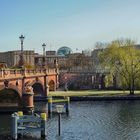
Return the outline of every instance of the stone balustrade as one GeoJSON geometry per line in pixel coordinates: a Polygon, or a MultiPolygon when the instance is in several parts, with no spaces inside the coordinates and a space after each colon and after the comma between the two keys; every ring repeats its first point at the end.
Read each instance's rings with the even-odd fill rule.
{"type": "Polygon", "coordinates": [[[38,76],[43,75],[51,75],[56,73],[55,69],[1,69],[0,72],[0,81],[1,79],[12,78],[17,78],[17,77],[19,78],[22,77],[20,78],[25,77],[36,75],[40,75],[38,76]]]}

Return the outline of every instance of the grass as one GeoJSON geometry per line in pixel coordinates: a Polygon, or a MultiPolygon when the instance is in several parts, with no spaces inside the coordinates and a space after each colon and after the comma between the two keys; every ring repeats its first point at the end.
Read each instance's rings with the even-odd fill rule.
{"type": "MultiPolygon", "coordinates": [[[[53,91],[49,92],[49,94],[47,95],[52,96],[71,96],[69,97],[74,96],[120,96],[129,95],[129,91],[114,90],[107,90],[109,91],[105,90],[84,90],[80,91],[53,91]]],[[[140,95],[140,91],[135,91],[135,95],[140,95]]]]}

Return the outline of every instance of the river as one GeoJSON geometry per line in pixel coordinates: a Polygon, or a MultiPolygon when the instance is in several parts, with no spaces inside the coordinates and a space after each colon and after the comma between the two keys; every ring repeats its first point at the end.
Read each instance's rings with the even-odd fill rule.
{"type": "MultiPolygon", "coordinates": [[[[58,118],[57,114],[53,114],[52,118],[47,120],[47,136],[46,140],[140,140],[140,101],[87,101],[83,101],[79,102],[71,102],[70,107],[70,112],[69,116],[62,114],[61,123],[61,135],[59,138],[58,133],[58,118]]],[[[1,114],[0,117],[0,133],[5,132],[9,132],[10,128],[9,129],[10,123],[10,115],[8,114],[1,114]]],[[[36,103],[36,110],[45,110],[46,108],[46,104],[44,103],[36,103]]],[[[38,137],[40,133],[36,133],[34,134],[30,134],[37,137],[38,137]]]]}

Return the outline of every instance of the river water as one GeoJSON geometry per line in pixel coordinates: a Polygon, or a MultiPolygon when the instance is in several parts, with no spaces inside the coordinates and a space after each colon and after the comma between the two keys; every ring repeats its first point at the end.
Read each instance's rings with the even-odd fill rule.
{"type": "MultiPolygon", "coordinates": [[[[57,114],[53,114],[52,118],[47,120],[47,136],[46,140],[140,140],[140,101],[89,101],[91,102],[85,101],[81,101],[83,102],[71,102],[70,107],[70,112],[69,116],[62,114],[61,123],[61,135],[59,138],[58,133],[58,118],[57,114]]],[[[4,115],[0,115],[0,133],[9,131],[10,121],[10,115],[6,114],[2,114],[4,115]]],[[[36,105],[36,109],[41,109],[45,110],[47,108],[46,107],[45,103],[37,103],[36,105]]],[[[40,133],[36,133],[34,134],[30,134],[37,137],[38,137],[40,133]]]]}

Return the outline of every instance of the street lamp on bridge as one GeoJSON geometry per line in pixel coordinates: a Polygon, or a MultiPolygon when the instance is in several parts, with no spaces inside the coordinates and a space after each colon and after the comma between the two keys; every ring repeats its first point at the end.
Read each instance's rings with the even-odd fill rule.
{"type": "Polygon", "coordinates": [[[25,36],[21,35],[19,38],[21,42],[21,50],[20,55],[19,66],[22,67],[24,66],[24,62],[23,49],[23,42],[25,38],[25,36]]]}
{"type": "Polygon", "coordinates": [[[45,52],[46,44],[44,43],[42,44],[43,50],[43,60],[42,64],[43,63],[42,65],[44,68],[45,64],[45,52]]]}

